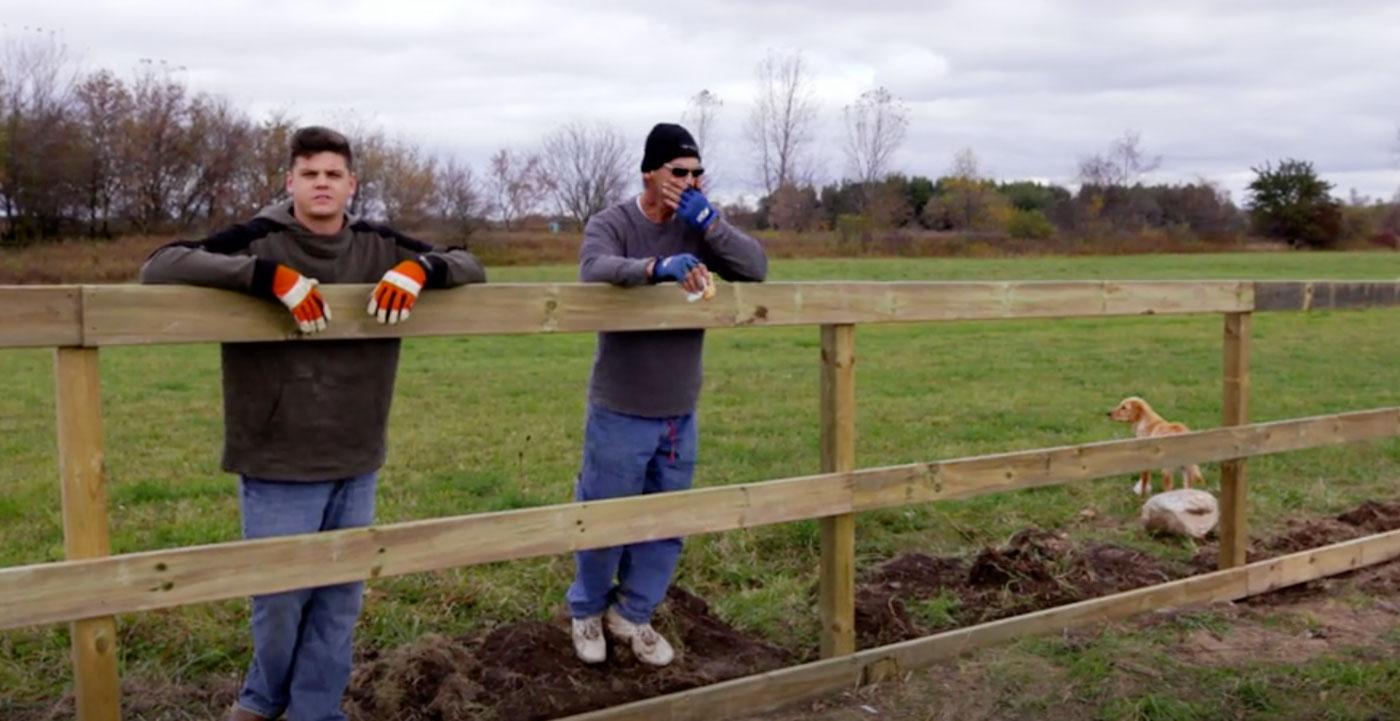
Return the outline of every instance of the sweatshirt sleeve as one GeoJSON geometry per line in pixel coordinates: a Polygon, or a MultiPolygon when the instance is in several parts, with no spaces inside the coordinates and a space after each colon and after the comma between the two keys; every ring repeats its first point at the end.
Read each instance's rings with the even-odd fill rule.
{"type": "Polygon", "coordinates": [[[599,213],[590,219],[586,226],[580,252],[580,264],[579,277],[581,282],[604,282],[622,286],[638,286],[648,284],[646,268],[650,258],[629,258],[625,256],[621,234],[615,225],[599,213]]]}
{"type": "Polygon", "coordinates": [[[711,271],[730,282],[762,282],[767,276],[767,259],[765,251],[757,240],[720,218],[704,235],[701,259],[711,271]]]}
{"type": "Polygon", "coordinates": [[[486,274],[484,268],[476,257],[464,248],[456,247],[439,250],[425,242],[394,232],[399,260],[417,260],[425,266],[427,278],[425,289],[443,289],[469,284],[486,282],[486,274]]]}
{"type": "Polygon", "coordinates": [[[281,227],[267,219],[256,219],[248,223],[236,225],[198,241],[179,241],[163,246],[152,253],[140,268],[140,282],[144,284],[183,284],[227,289],[272,297],[272,280],[277,266],[276,262],[255,257],[248,252],[252,242],[281,227]]]}

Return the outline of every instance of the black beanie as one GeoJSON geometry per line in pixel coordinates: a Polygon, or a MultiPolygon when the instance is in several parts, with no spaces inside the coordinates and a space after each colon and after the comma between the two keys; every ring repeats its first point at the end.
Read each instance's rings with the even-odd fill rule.
{"type": "Polygon", "coordinates": [[[641,172],[650,172],[677,158],[684,157],[700,158],[699,148],[691,134],[680,125],[667,123],[658,123],[646,137],[644,155],[641,165],[641,172]]]}

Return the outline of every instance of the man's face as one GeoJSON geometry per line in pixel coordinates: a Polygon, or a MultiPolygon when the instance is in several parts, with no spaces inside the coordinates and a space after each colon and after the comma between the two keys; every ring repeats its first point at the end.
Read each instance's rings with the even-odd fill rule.
{"type": "Polygon", "coordinates": [[[344,157],[338,153],[326,151],[309,156],[295,158],[293,165],[287,176],[286,188],[293,201],[295,213],[299,217],[315,220],[339,219],[344,214],[349,201],[356,188],[356,180],[349,168],[344,157]]]}
{"type": "Polygon", "coordinates": [[[668,187],[678,194],[690,186],[703,190],[699,177],[690,171],[702,168],[702,163],[698,158],[690,157],[679,157],[648,173],[647,183],[658,193],[668,187]],[[676,177],[676,173],[684,171],[683,177],[676,177]]]}

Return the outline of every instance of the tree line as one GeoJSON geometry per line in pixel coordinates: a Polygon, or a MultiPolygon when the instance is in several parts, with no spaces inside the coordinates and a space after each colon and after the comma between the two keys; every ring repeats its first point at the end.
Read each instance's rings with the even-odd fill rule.
{"type": "MultiPolygon", "coordinates": [[[[1147,185],[1142,179],[1161,165],[1132,130],[1112,141],[1104,152],[1079,160],[1077,189],[1033,181],[999,181],[985,174],[973,149],[958,150],[943,176],[899,174],[894,160],[908,133],[909,109],[885,87],[870,88],[841,109],[845,167],[836,181],[820,179],[816,131],[821,110],[813,89],[813,77],[800,52],[771,52],[755,68],[756,89],[744,127],[745,152],[753,184],[762,189],[756,205],[723,208],[732,220],[756,229],[866,233],[879,229],[916,228],[1039,239],[1063,233],[1087,236],[1165,229],[1204,239],[1230,239],[1248,231],[1322,247],[1344,238],[1400,230],[1397,203],[1354,197],[1343,204],[1305,161],[1289,159],[1257,168],[1248,209],[1238,208],[1225,191],[1209,181],[1147,185]]],[[[163,234],[217,226],[244,218],[282,197],[288,139],[299,123],[284,111],[257,120],[222,97],[192,90],[166,63],[143,60],[127,78],[106,69],[80,70],[56,34],[35,33],[0,48],[0,242],[11,244],[74,236],[105,238],[124,233],[163,234]]],[[[456,158],[436,156],[410,141],[355,121],[343,128],[354,140],[359,188],[351,210],[408,229],[431,228],[439,234],[462,239],[486,222],[509,231],[528,218],[551,217],[581,223],[635,189],[635,153],[621,130],[607,122],[570,122],[553,129],[535,148],[499,148],[480,173],[456,158]]],[[[691,96],[680,118],[704,149],[711,146],[724,103],[717,94],[705,89],[691,96]]]]}

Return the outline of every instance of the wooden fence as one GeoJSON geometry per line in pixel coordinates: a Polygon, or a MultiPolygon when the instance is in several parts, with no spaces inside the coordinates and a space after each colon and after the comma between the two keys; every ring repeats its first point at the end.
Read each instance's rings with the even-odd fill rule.
{"type": "Polygon", "coordinates": [[[695,708],[747,711],[881,674],[880,668],[929,662],[976,642],[1198,598],[1238,597],[1265,587],[1394,558],[1400,543],[1393,533],[1268,563],[1245,566],[1246,457],[1400,435],[1400,408],[1393,407],[1256,424],[1248,424],[1250,322],[1253,312],[1400,306],[1400,281],[1350,282],[1183,281],[1177,282],[861,282],[724,285],[714,301],[688,305],[673,287],[624,289],[582,284],[483,285],[426,295],[406,326],[381,327],[361,311],[369,286],[323,286],[336,321],[313,340],[411,336],[819,325],[821,329],[821,474],[657,495],[408,522],[324,533],[110,556],[98,357],[101,346],[296,339],[282,307],[229,292],[183,287],[113,286],[0,287],[0,347],[54,347],[59,457],[67,561],[0,569],[0,628],[71,622],[77,716],[84,721],[120,718],[114,615],[292,589],[806,519],[821,519],[821,662],[587,715],[591,718],[692,718],[695,708]],[[855,460],[855,328],[857,324],[1024,318],[1098,317],[1173,314],[1224,314],[1223,427],[1165,438],[1124,440],[857,470],[855,460]],[[855,514],[861,511],[1060,484],[1182,464],[1223,462],[1220,572],[880,649],[856,652],[854,630],[855,514]]]}

